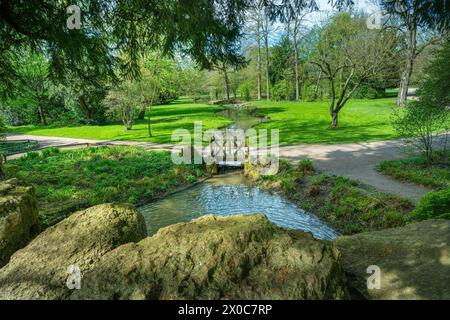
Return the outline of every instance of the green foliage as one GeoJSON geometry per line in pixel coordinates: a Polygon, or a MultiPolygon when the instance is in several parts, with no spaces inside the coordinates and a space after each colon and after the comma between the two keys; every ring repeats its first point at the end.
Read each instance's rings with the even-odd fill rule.
{"type": "Polygon", "coordinates": [[[60,150],[56,147],[51,147],[49,148],[43,149],[41,155],[42,153],[42,157],[48,157],[56,155],[60,153],[60,150]]]}
{"type": "Polygon", "coordinates": [[[450,38],[447,38],[442,47],[434,51],[434,57],[425,71],[425,76],[420,86],[418,93],[421,97],[421,99],[425,99],[429,101],[429,104],[445,107],[450,104],[450,68],[449,64],[450,58],[450,38]]]}
{"type": "Polygon", "coordinates": [[[26,158],[31,159],[35,159],[39,157],[40,156],[38,152],[33,151],[29,151],[28,153],[27,151],[26,158]]]}
{"type": "Polygon", "coordinates": [[[295,89],[292,81],[289,81],[285,79],[278,81],[272,88],[272,97],[275,101],[286,100],[293,100],[295,97],[295,89]]]}
{"type": "Polygon", "coordinates": [[[368,85],[361,85],[355,92],[353,97],[359,99],[374,99],[381,98],[385,97],[384,89],[376,88],[373,87],[368,85]]]}
{"type": "Polygon", "coordinates": [[[433,191],[426,194],[420,201],[417,205],[412,214],[415,220],[421,220],[437,218],[438,219],[450,219],[450,187],[442,190],[433,191]]]}
{"type": "Polygon", "coordinates": [[[8,178],[17,177],[22,183],[35,186],[42,214],[47,216],[47,220],[53,222],[65,214],[72,212],[76,209],[106,202],[130,202],[134,204],[140,204],[154,200],[165,193],[194,182],[203,176],[203,172],[199,166],[191,165],[174,165],[171,160],[170,152],[149,152],[140,148],[130,147],[99,147],[68,151],[58,152],[54,149],[44,149],[42,156],[35,152],[29,152],[28,156],[8,162],[5,166],[5,173],[8,178]]]}
{"type": "Polygon", "coordinates": [[[246,101],[250,101],[251,99],[251,94],[253,90],[254,86],[254,81],[250,80],[246,80],[239,85],[238,90],[242,99],[243,99],[246,101]]]}
{"type": "Polygon", "coordinates": [[[0,140],[3,140],[5,137],[7,132],[7,128],[1,116],[0,118],[0,140]]]}
{"type": "Polygon", "coordinates": [[[438,137],[443,131],[447,131],[450,127],[450,110],[445,106],[433,104],[432,100],[426,99],[421,99],[417,101],[410,102],[406,108],[397,109],[394,115],[393,125],[399,136],[406,138],[405,143],[414,147],[423,153],[429,163],[432,159],[438,137]]]}

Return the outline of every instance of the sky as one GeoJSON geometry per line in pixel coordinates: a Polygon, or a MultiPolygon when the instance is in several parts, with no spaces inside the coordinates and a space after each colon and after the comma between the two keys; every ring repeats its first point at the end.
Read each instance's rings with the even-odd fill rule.
{"type": "MultiPolygon", "coordinates": [[[[320,24],[320,22],[325,20],[328,16],[332,15],[336,10],[329,4],[329,0],[317,0],[319,8],[319,12],[314,12],[308,15],[307,20],[305,22],[305,26],[310,27],[317,24],[320,24]]],[[[376,3],[376,0],[353,0],[355,4],[355,8],[358,10],[364,11],[370,14],[378,10],[376,3]]],[[[270,38],[270,46],[278,43],[284,32],[283,27],[281,23],[278,22],[274,24],[275,33],[274,31],[270,38]]]]}

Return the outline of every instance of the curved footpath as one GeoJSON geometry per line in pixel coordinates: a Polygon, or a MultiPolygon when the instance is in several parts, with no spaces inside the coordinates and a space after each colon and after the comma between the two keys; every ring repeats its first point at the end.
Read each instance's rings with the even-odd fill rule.
{"type": "MultiPolygon", "coordinates": [[[[409,199],[415,203],[426,193],[432,190],[422,186],[397,181],[379,173],[375,169],[376,164],[385,160],[398,159],[404,157],[400,150],[401,142],[397,140],[384,141],[363,143],[339,144],[328,145],[326,144],[306,144],[280,147],[280,157],[292,161],[296,161],[307,158],[313,160],[316,166],[321,170],[358,180],[374,187],[381,191],[394,194],[401,197],[409,199]]],[[[69,149],[81,148],[86,146],[107,144],[108,145],[121,145],[138,146],[143,147],[148,150],[171,150],[172,144],[161,144],[146,142],[107,140],[94,140],[58,137],[26,135],[9,135],[6,140],[36,140],[44,147],[54,146],[69,149]]],[[[8,159],[18,158],[25,154],[18,154],[8,157],[8,159]]]]}

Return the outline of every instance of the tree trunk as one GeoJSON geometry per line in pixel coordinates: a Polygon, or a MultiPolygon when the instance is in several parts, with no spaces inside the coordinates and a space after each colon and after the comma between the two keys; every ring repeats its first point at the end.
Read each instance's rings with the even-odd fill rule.
{"type": "Polygon", "coordinates": [[[79,98],[79,102],[81,109],[85,115],[87,119],[92,119],[92,111],[90,107],[88,105],[85,100],[81,95],[79,98]]]}
{"type": "Polygon", "coordinates": [[[322,76],[322,70],[320,70],[319,76],[317,81],[314,94],[314,98],[317,99],[318,97],[319,89],[322,76]]]}
{"type": "Polygon", "coordinates": [[[151,106],[149,107],[148,118],[148,129],[149,137],[152,137],[151,126],[151,106]]]}
{"type": "Polygon", "coordinates": [[[45,114],[43,109],[41,105],[38,106],[38,111],[41,125],[45,125],[44,126],[47,124],[46,121],[45,114]]]}
{"type": "Polygon", "coordinates": [[[225,66],[223,66],[224,80],[224,84],[227,102],[228,101],[230,100],[230,94],[228,74],[225,66]]]}
{"type": "Polygon", "coordinates": [[[268,38],[269,28],[268,23],[269,25],[268,16],[266,12],[265,14],[265,25],[264,36],[265,54],[266,62],[265,60],[266,72],[266,89],[267,93],[266,98],[269,102],[270,98],[270,70],[269,51],[268,38]]]}
{"type": "Polygon", "coordinates": [[[331,128],[336,129],[339,127],[338,118],[338,112],[332,112],[331,115],[331,122],[332,120],[331,128]]]}
{"type": "Polygon", "coordinates": [[[125,120],[124,118],[123,122],[125,126],[127,131],[132,129],[133,121],[134,120],[125,120]]]}
{"type": "Polygon", "coordinates": [[[233,75],[233,94],[234,100],[237,100],[237,79],[236,70],[234,70],[233,75]]]}
{"type": "Polygon", "coordinates": [[[402,77],[400,83],[396,106],[402,106],[406,104],[407,97],[409,84],[411,75],[413,70],[415,58],[416,58],[416,49],[417,42],[416,35],[417,27],[414,25],[412,25],[408,32],[408,49],[407,60],[405,64],[405,68],[402,73],[402,77]]]}
{"type": "Polygon", "coordinates": [[[404,106],[406,103],[408,91],[409,82],[412,71],[413,66],[412,61],[409,61],[407,69],[403,72],[402,77],[400,83],[396,106],[404,106]]]}
{"type": "Polygon", "coordinates": [[[297,35],[297,30],[295,30],[294,33],[294,49],[295,69],[295,82],[296,98],[297,102],[300,98],[300,93],[299,74],[298,55],[298,49],[297,38],[296,33],[297,35]]]}
{"type": "Polygon", "coordinates": [[[258,48],[257,67],[257,83],[258,89],[257,87],[258,93],[258,100],[261,100],[262,88],[262,68],[261,49],[261,27],[260,22],[258,19],[257,26],[257,42],[258,48]]]}
{"type": "Polygon", "coordinates": [[[4,172],[3,169],[3,159],[0,158],[0,181],[4,180],[5,178],[4,172]]]}
{"type": "Polygon", "coordinates": [[[145,114],[146,108],[145,106],[141,106],[141,109],[138,115],[137,119],[140,120],[144,120],[145,118],[145,114]]]}

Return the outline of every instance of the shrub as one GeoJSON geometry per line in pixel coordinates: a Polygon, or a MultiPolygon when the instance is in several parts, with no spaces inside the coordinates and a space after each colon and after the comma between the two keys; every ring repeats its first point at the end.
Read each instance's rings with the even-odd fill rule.
{"type": "Polygon", "coordinates": [[[354,98],[361,99],[374,99],[381,98],[385,96],[385,90],[383,89],[376,88],[372,86],[366,85],[361,85],[356,91],[354,95],[354,98]]]}
{"type": "Polygon", "coordinates": [[[277,83],[272,89],[272,98],[277,101],[284,100],[293,100],[295,97],[295,89],[292,83],[284,79],[277,82],[277,83]]]}
{"type": "Polygon", "coordinates": [[[434,191],[427,193],[420,201],[412,213],[414,220],[422,220],[434,218],[439,218],[450,219],[450,187],[442,190],[434,191]]]}
{"type": "Polygon", "coordinates": [[[442,142],[443,139],[438,139],[438,136],[441,132],[449,129],[450,117],[450,110],[446,107],[433,104],[430,99],[420,99],[422,100],[410,102],[406,108],[398,109],[394,114],[394,120],[393,124],[395,129],[401,137],[406,139],[406,143],[418,149],[426,158],[428,162],[431,162],[435,148],[437,143],[442,142]]]}
{"type": "Polygon", "coordinates": [[[312,161],[311,160],[303,159],[305,160],[301,160],[298,165],[298,170],[304,174],[310,173],[314,173],[315,171],[315,169],[312,161]]]}
{"type": "Polygon", "coordinates": [[[31,151],[27,152],[27,158],[32,159],[38,158],[39,157],[39,153],[34,151],[31,151]]]}
{"type": "Polygon", "coordinates": [[[61,153],[60,152],[60,150],[58,148],[54,147],[49,147],[51,148],[47,148],[43,150],[42,151],[42,155],[43,157],[47,157],[61,153]]]}

